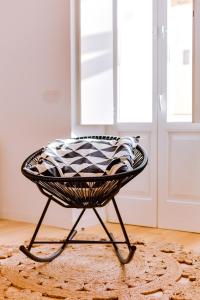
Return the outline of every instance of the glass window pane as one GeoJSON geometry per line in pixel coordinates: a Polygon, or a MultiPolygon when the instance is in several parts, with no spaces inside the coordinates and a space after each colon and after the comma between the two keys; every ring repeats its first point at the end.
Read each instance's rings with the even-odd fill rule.
{"type": "Polygon", "coordinates": [[[112,4],[112,0],[81,0],[80,15],[81,22],[80,27],[81,31],[80,50],[80,55],[81,63],[80,61],[81,91],[81,124],[113,124],[113,25],[112,4]]]}
{"type": "Polygon", "coordinates": [[[167,23],[168,21],[167,30],[168,55],[167,74],[167,122],[192,122],[192,41],[193,7],[192,0],[168,0],[168,16],[167,23]]]}
{"type": "Polygon", "coordinates": [[[152,122],[152,45],[153,47],[152,38],[152,10],[153,12],[152,1],[124,0],[118,0],[118,70],[118,122],[152,122]]]}

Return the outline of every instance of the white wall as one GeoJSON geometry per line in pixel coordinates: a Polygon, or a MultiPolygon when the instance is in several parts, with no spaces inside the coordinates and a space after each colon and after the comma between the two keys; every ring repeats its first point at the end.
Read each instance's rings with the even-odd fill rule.
{"type": "MultiPolygon", "coordinates": [[[[54,138],[70,136],[70,109],[69,105],[70,93],[70,63],[69,58],[70,54],[69,37],[69,0],[0,0],[0,7],[0,131],[0,217],[22,220],[37,221],[38,217],[45,202],[41,194],[34,184],[22,176],[20,171],[21,163],[28,155],[54,138]]],[[[70,209],[64,216],[64,209],[51,210],[46,223],[60,224],[63,220],[71,217],[70,209]]]]}

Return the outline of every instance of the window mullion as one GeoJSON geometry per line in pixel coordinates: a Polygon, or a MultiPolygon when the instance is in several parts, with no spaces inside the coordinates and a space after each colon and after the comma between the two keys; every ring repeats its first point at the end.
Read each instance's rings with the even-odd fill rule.
{"type": "Polygon", "coordinates": [[[117,18],[118,0],[113,0],[113,109],[113,115],[114,125],[117,124],[118,106],[118,33],[117,18]]]}
{"type": "Polygon", "coordinates": [[[157,98],[158,103],[160,100],[160,96],[165,101],[164,110],[161,114],[160,104],[159,106],[158,104],[158,118],[159,122],[166,122],[167,112],[167,33],[167,1],[158,1],[157,8],[157,34],[158,38],[157,43],[157,59],[158,63],[157,72],[157,89],[158,93],[157,98]]]}
{"type": "Polygon", "coordinates": [[[196,0],[193,0],[193,93],[192,114],[192,121],[195,123],[200,122],[200,86],[199,82],[200,74],[200,2],[196,0]]]}

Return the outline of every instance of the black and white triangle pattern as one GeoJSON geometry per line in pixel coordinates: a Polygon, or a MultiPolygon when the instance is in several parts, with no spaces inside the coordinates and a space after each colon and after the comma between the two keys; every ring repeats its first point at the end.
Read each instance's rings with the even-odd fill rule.
{"type": "Polygon", "coordinates": [[[46,147],[36,163],[27,169],[30,173],[37,175],[56,177],[73,177],[80,176],[84,177],[95,176],[110,175],[125,172],[132,170],[132,165],[134,161],[134,157],[133,150],[136,146],[138,141],[131,137],[122,137],[117,140],[89,139],[61,139],[53,141],[46,147]]]}

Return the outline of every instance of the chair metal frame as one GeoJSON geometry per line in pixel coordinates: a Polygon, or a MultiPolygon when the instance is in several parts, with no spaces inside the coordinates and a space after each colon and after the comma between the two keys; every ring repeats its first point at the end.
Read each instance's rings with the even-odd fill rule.
{"type": "MultiPolygon", "coordinates": [[[[96,177],[77,177],[63,178],[34,175],[27,171],[27,167],[33,164],[42,152],[43,148],[35,152],[26,159],[22,165],[21,169],[23,174],[37,185],[39,189],[48,199],[45,206],[32,237],[28,246],[21,245],[20,250],[29,258],[37,262],[50,262],[60,255],[66,247],[70,244],[109,244],[113,245],[116,254],[121,264],[126,264],[130,262],[136,250],[136,245],[131,244],[116,202],[115,196],[124,185],[140,173],[144,169],[148,162],[146,151],[141,146],[137,145],[138,146],[134,149],[135,159],[133,166],[133,170],[123,173],[111,175],[107,175],[96,177]],[[77,208],[81,209],[81,212],[65,239],[58,241],[53,241],[35,240],[39,231],[49,206],[52,201],[65,208],[77,208]],[[76,228],[86,209],[92,209],[104,230],[109,240],[75,240],[74,238],[77,232],[76,228]],[[99,214],[96,208],[105,206],[109,201],[112,201],[123,235],[124,239],[122,242],[115,239],[112,233],[110,233],[99,214]],[[61,247],[54,253],[46,257],[40,257],[30,252],[34,244],[61,244],[61,247]],[[128,255],[124,257],[119,248],[118,244],[126,244],[128,251],[128,255]]],[[[80,137],[76,139],[96,138],[97,139],[116,139],[119,137],[103,136],[89,136],[85,137],[80,137]]]]}

